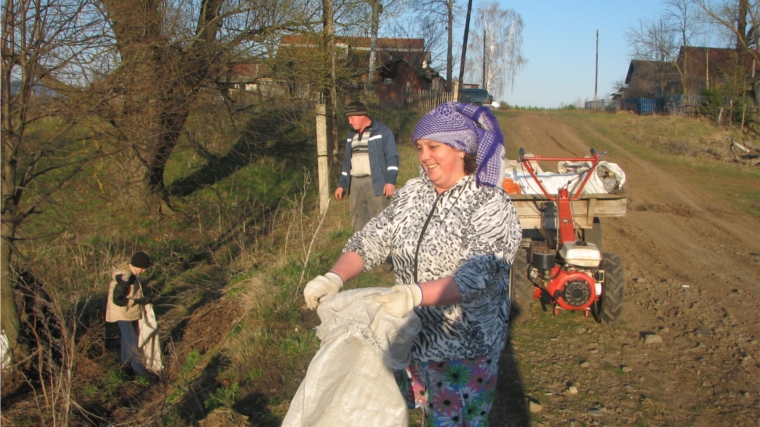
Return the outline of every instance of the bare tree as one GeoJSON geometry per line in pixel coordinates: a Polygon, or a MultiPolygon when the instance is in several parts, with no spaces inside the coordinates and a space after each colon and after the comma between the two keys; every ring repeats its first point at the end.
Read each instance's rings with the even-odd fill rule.
{"type": "MultiPolygon", "coordinates": [[[[694,0],[695,4],[699,7],[709,23],[723,30],[723,32],[729,34],[737,51],[738,61],[743,62],[746,55],[750,55],[754,64],[760,64],[760,55],[758,39],[760,32],[760,4],[751,2],[747,0],[726,0],[716,4],[708,0],[694,0]]],[[[754,102],[756,106],[760,106],[760,77],[754,71],[748,78],[748,84],[754,93],[754,102]]]]}
{"type": "Polygon", "coordinates": [[[371,11],[370,24],[370,37],[371,39],[370,50],[368,76],[368,82],[367,89],[369,90],[374,84],[374,77],[377,59],[377,42],[380,23],[380,15],[383,10],[383,4],[378,0],[369,0],[371,11]]]}
{"type": "Polygon", "coordinates": [[[700,23],[699,9],[694,5],[693,0],[665,0],[666,8],[664,12],[664,17],[666,21],[670,23],[669,27],[673,32],[677,33],[680,46],[690,46],[695,41],[699,43],[705,42],[709,33],[706,27],[700,23]]]}
{"type": "Polygon", "coordinates": [[[12,342],[16,342],[18,329],[12,305],[12,259],[21,223],[31,215],[40,212],[43,205],[81,169],[88,159],[101,153],[85,143],[96,131],[97,146],[112,146],[121,160],[113,163],[124,177],[137,177],[138,185],[125,188],[123,192],[131,196],[153,194],[163,203],[167,195],[164,179],[165,167],[184,129],[189,113],[204,92],[216,91],[215,77],[238,61],[274,57],[273,49],[281,34],[294,31],[319,32],[322,20],[312,0],[202,0],[187,2],[164,0],[9,0],[3,5],[2,86],[2,181],[2,310],[3,326],[12,342]],[[98,123],[85,132],[80,128],[94,121],[98,123]],[[34,125],[46,132],[28,132],[34,125]]]}
{"type": "Polygon", "coordinates": [[[454,45],[453,30],[456,21],[456,17],[460,11],[459,4],[454,0],[423,0],[415,3],[415,11],[420,13],[420,17],[428,23],[428,25],[440,26],[444,28],[447,34],[446,49],[446,81],[447,89],[451,91],[451,85],[453,77],[453,69],[455,60],[453,50],[454,45]]]}
{"type": "Polygon", "coordinates": [[[0,243],[0,268],[2,275],[2,326],[15,353],[24,352],[24,348],[19,346],[20,324],[14,303],[13,288],[17,278],[14,260],[24,256],[17,245],[18,241],[30,238],[23,226],[32,215],[39,214],[50,204],[56,194],[76,176],[90,160],[104,153],[96,144],[87,143],[96,131],[85,122],[94,112],[87,108],[94,104],[92,96],[79,90],[78,83],[71,75],[71,70],[98,60],[97,49],[101,40],[102,22],[90,19],[96,12],[95,5],[87,1],[63,0],[7,0],[3,6],[1,95],[2,103],[2,239],[0,243]]]}
{"type": "Polygon", "coordinates": [[[382,14],[390,19],[398,17],[406,8],[408,0],[385,0],[384,2],[380,0],[368,0],[371,9],[370,18],[370,34],[371,42],[368,75],[368,91],[374,84],[374,77],[377,66],[377,41],[380,30],[381,22],[380,18],[382,14]]]}
{"type": "Polygon", "coordinates": [[[632,59],[636,59],[652,61],[674,61],[677,56],[680,47],[678,44],[678,34],[671,21],[665,18],[660,18],[654,21],[639,20],[638,27],[632,27],[624,34],[629,48],[629,54],[632,59]]]}
{"type": "Polygon", "coordinates": [[[479,72],[483,77],[483,86],[491,92],[502,95],[506,86],[512,86],[518,72],[524,68],[528,61],[521,54],[523,22],[520,14],[511,9],[502,9],[498,3],[494,2],[479,5],[470,46],[471,58],[468,62],[471,75],[479,72]]]}
{"type": "Polygon", "coordinates": [[[169,1],[141,0],[131,3],[118,0],[101,0],[102,6],[113,35],[113,56],[118,60],[116,68],[98,85],[101,90],[120,90],[118,102],[110,104],[101,110],[101,116],[113,126],[116,138],[124,145],[130,147],[144,169],[147,187],[150,193],[165,196],[163,176],[166,164],[181,134],[189,114],[203,88],[209,86],[215,71],[243,57],[258,57],[269,54],[262,48],[271,40],[283,32],[296,30],[321,22],[307,3],[296,0],[255,0],[251,1],[223,0],[203,0],[199,2],[179,3],[169,1]]]}

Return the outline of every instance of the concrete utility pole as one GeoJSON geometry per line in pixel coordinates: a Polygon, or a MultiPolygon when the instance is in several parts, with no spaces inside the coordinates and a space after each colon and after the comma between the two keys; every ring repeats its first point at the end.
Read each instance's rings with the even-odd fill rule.
{"type": "Polygon", "coordinates": [[[323,215],[327,209],[330,195],[329,188],[329,164],[328,157],[326,104],[317,104],[316,121],[318,168],[318,182],[319,200],[320,214],[323,215]]]}

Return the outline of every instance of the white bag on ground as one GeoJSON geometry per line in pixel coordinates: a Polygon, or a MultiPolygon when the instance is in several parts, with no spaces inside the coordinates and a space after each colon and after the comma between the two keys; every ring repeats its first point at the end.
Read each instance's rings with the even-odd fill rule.
{"type": "Polygon", "coordinates": [[[282,427],[319,426],[335,427],[348,426],[384,426],[395,427],[408,425],[407,405],[394,378],[393,369],[405,369],[410,362],[412,342],[420,329],[420,319],[413,313],[405,318],[394,317],[382,309],[382,304],[373,301],[374,296],[389,293],[389,288],[367,288],[345,291],[323,298],[317,310],[322,323],[317,329],[317,335],[321,341],[320,349],[311,361],[306,375],[295,395],[283,423],[282,427]]]}

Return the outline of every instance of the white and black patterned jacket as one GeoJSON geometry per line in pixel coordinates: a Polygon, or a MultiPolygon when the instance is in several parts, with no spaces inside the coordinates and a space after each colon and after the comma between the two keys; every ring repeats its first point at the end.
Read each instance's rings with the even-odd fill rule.
{"type": "Polygon", "coordinates": [[[421,283],[454,275],[462,297],[462,303],[445,306],[416,308],[415,312],[422,319],[422,329],[414,344],[412,356],[420,361],[440,361],[475,358],[500,350],[506,342],[509,307],[508,289],[510,268],[521,240],[522,230],[515,210],[507,194],[501,188],[477,187],[473,176],[466,176],[450,189],[439,195],[425,173],[408,181],[394,196],[390,205],[347,242],[344,250],[358,253],[364,259],[364,270],[369,271],[392,255],[396,284],[421,283]]]}

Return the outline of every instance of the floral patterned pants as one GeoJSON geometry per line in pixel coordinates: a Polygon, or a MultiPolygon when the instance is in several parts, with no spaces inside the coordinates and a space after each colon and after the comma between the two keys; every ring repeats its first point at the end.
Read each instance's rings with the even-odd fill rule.
{"type": "Polygon", "coordinates": [[[430,427],[479,427],[488,425],[488,418],[493,402],[498,374],[499,350],[491,354],[470,360],[457,360],[441,362],[422,362],[414,360],[406,371],[396,371],[396,378],[410,409],[418,407],[424,408],[426,425],[430,427]]]}

